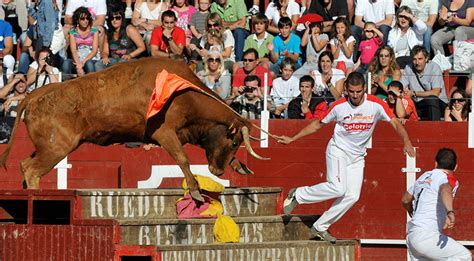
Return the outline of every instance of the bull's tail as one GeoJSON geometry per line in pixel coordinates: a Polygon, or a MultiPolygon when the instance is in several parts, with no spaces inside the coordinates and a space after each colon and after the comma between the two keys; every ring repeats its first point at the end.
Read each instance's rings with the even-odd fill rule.
{"type": "Polygon", "coordinates": [[[20,121],[21,121],[22,115],[25,109],[28,102],[28,97],[26,97],[19,105],[16,110],[17,114],[12,131],[9,140],[8,144],[6,148],[0,156],[0,166],[4,168],[5,168],[6,161],[12,147],[15,134],[20,121]]]}

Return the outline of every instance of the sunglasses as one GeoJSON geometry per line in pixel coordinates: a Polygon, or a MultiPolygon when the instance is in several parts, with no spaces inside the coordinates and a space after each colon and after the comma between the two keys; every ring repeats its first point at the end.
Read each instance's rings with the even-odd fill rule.
{"type": "Polygon", "coordinates": [[[409,20],[409,17],[404,15],[398,15],[398,18],[402,18],[408,20],[409,20]]]}
{"type": "Polygon", "coordinates": [[[221,61],[221,59],[219,58],[208,58],[207,61],[210,62],[216,62],[220,63],[221,61]]]}
{"type": "Polygon", "coordinates": [[[91,18],[87,17],[80,17],[79,20],[83,21],[84,20],[88,20],[91,18]]]}
{"type": "Polygon", "coordinates": [[[455,99],[451,99],[451,101],[453,104],[456,103],[461,103],[465,102],[465,99],[463,98],[457,98],[459,99],[453,98],[455,99]]]}
{"type": "Polygon", "coordinates": [[[388,91],[388,95],[389,95],[393,96],[398,97],[399,95],[392,91],[388,91]]]}
{"type": "Polygon", "coordinates": [[[111,20],[122,20],[122,16],[118,15],[114,16],[113,16],[111,20]]]}
{"type": "Polygon", "coordinates": [[[245,59],[245,58],[241,61],[246,62],[253,62],[256,60],[254,59],[245,59]]]}
{"type": "Polygon", "coordinates": [[[374,30],[364,30],[364,32],[369,33],[374,33],[374,30]]]}
{"type": "Polygon", "coordinates": [[[207,24],[209,28],[215,27],[219,27],[219,24],[215,23],[211,24],[213,23],[209,23],[207,24]]]}
{"type": "Polygon", "coordinates": [[[390,54],[380,54],[379,56],[380,58],[384,58],[385,56],[385,58],[390,57],[390,54]]]}

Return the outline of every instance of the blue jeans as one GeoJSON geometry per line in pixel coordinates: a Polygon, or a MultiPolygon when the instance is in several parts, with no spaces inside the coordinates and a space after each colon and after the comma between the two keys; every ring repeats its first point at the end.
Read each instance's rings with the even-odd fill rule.
{"type": "Polygon", "coordinates": [[[243,52],[245,40],[249,33],[248,32],[248,31],[242,28],[237,28],[232,31],[235,41],[235,46],[234,44],[235,51],[234,49],[235,55],[236,62],[237,61],[241,61],[243,57],[243,52]]]}
{"type": "MultiPolygon", "coordinates": [[[[63,79],[68,80],[66,79],[70,79],[73,73],[76,72],[76,67],[74,64],[72,59],[68,59],[63,62],[61,67],[62,69],[63,75],[63,79]]],[[[95,61],[90,60],[86,62],[83,68],[86,74],[89,73],[94,72],[96,71],[95,64],[96,61],[95,61]]]]}
{"type": "Polygon", "coordinates": [[[427,29],[423,35],[423,46],[430,54],[431,46],[431,38],[433,31],[432,27],[428,26],[427,25],[427,29]]]}
{"type": "Polygon", "coordinates": [[[27,74],[31,59],[30,58],[29,54],[26,52],[22,52],[20,56],[18,68],[18,73],[25,74],[27,74]]]}

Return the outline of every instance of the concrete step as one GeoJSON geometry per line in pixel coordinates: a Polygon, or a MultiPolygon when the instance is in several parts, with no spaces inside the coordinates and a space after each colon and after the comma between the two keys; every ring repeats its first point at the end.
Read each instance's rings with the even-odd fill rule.
{"type": "MultiPolygon", "coordinates": [[[[85,190],[77,190],[76,193],[80,196],[82,203],[81,212],[82,218],[102,219],[128,219],[132,220],[141,219],[145,220],[163,218],[176,218],[176,201],[183,196],[184,191],[181,189],[89,189],[85,190]]],[[[279,196],[281,196],[281,188],[243,187],[238,188],[226,188],[221,194],[220,199],[224,207],[224,214],[232,216],[266,216],[276,214],[277,201],[279,196]]]]}
{"type": "Polygon", "coordinates": [[[288,261],[321,260],[348,261],[360,260],[359,256],[360,252],[360,243],[356,240],[338,240],[335,244],[327,243],[329,242],[300,240],[301,241],[283,241],[250,243],[218,244],[190,245],[185,247],[181,246],[158,246],[157,251],[161,252],[161,260],[166,261],[186,261],[190,260],[197,261],[223,260],[230,261],[239,260],[254,261],[261,260],[288,261]]]}
{"type": "MultiPolygon", "coordinates": [[[[155,245],[159,246],[168,245],[180,245],[203,244],[214,243],[213,231],[215,219],[154,219],[152,220],[119,220],[121,237],[120,242],[123,245],[155,245]]],[[[310,239],[310,226],[317,220],[318,216],[261,216],[257,217],[235,217],[234,220],[240,228],[240,243],[252,243],[291,240],[299,240],[310,239]]]]}

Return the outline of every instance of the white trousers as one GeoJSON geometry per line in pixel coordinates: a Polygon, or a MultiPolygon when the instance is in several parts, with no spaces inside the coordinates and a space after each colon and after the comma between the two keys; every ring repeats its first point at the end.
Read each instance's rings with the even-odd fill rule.
{"type": "Polygon", "coordinates": [[[461,261],[468,261],[472,260],[471,252],[461,244],[449,237],[436,231],[432,231],[413,226],[408,229],[407,238],[407,244],[409,251],[411,260],[415,261],[420,260],[438,260],[461,261]]]}
{"type": "Polygon", "coordinates": [[[358,201],[363,181],[363,172],[365,163],[364,156],[357,156],[349,155],[344,151],[335,146],[333,139],[331,139],[327,147],[326,154],[326,163],[327,167],[326,182],[311,186],[299,187],[296,191],[295,196],[299,204],[307,204],[320,202],[335,198],[337,199],[333,204],[313,225],[318,231],[325,231],[334,223],[338,220],[358,201]]]}

